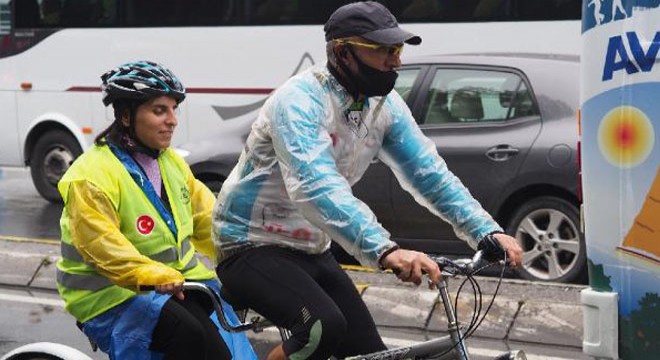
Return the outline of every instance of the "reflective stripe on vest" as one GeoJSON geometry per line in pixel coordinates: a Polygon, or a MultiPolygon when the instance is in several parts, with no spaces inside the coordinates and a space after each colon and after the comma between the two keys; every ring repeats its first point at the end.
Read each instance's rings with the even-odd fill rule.
{"type": "MultiPolygon", "coordinates": [[[[97,274],[91,274],[87,275],[79,274],[72,274],[57,269],[57,282],[69,288],[73,289],[95,291],[102,289],[113,284],[110,280],[97,274]]],[[[83,258],[74,246],[61,241],[61,253],[63,258],[68,260],[87,264],[91,266],[89,263],[85,262],[83,258]]],[[[177,248],[173,247],[159,253],[147,256],[153,260],[165,263],[172,262],[179,260],[176,249],[177,248]]],[[[188,262],[180,272],[184,273],[198,265],[198,255],[194,254],[192,258],[188,262]]],[[[182,241],[182,259],[191,249],[191,243],[188,237],[182,241]]]]}
{"type": "Polygon", "coordinates": [[[97,291],[114,284],[108,279],[102,276],[94,274],[85,275],[65,273],[58,268],[56,272],[57,282],[65,286],[75,289],[82,290],[97,291]]]}
{"type": "MultiPolygon", "coordinates": [[[[93,291],[97,291],[112,285],[114,284],[108,279],[100,275],[94,274],[89,274],[87,275],[67,273],[57,268],[56,274],[57,282],[67,287],[72,289],[93,291]]],[[[191,260],[181,272],[184,272],[197,266],[198,262],[197,253],[191,260]]]]}
{"type": "MultiPolygon", "coordinates": [[[[192,246],[189,238],[188,237],[182,241],[181,248],[181,256],[179,259],[176,247],[174,246],[158,253],[154,254],[148,256],[150,259],[164,263],[169,263],[177,261],[183,258],[190,251],[192,246]]],[[[90,264],[85,262],[83,258],[73,245],[61,242],[61,254],[63,258],[76,262],[90,264]]],[[[184,269],[189,269],[188,264],[184,269]]]]}

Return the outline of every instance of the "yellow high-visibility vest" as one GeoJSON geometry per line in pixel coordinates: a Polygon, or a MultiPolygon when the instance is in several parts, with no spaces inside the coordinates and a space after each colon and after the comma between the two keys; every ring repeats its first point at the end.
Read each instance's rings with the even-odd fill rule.
{"type": "MultiPolygon", "coordinates": [[[[193,231],[193,222],[188,185],[186,177],[188,173],[185,162],[170,149],[165,150],[158,159],[164,185],[171,205],[172,215],[177,231],[176,238],[151,202],[109,147],[105,146],[94,146],[81,155],[68,170],[58,184],[58,188],[66,204],[70,184],[75,181],[85,180],[92,183],[102,191],[113,204],[120,222],[120,231],[140,253],[152,259],[163,263],[181,272],[186,279],[195,280],[205,280],[215,278],[215,273],[207,268],[197,257],[194,247],[190,241],[193,231]]],[[[114,285],[109,279],[99,274],[92,264],[86,263],[72,243],[68,211],[66,205],[60,221],[62,241],[62,257],[57,264],[57,280],[58,290],[65,303],[66,308],[79,322],[84,322],[137,295],[134,291],[114,285]]]]}

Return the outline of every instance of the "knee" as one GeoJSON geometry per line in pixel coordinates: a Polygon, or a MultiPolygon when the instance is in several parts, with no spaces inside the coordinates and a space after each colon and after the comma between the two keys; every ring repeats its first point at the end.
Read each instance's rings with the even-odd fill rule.
{"type": "Polygon", "coordinates": [[[339,347],[347,333],[347,321],[341,313],[335,313],[330,316],[326,314],[320,317],[310,318],[304,324],[302,328],[292,329],[293,336],[285,345],[285,350],[291,359],[326,359],[330,357],[335,350],[339,347]]]}
{"type": "Polygon", "coordinates": [[[336,316],[319,319],[320,323],[319,329],[320,337],[320,341],[324,348],[328,348],[332,350],[336,349],[343,340],[347,332],[347,322],[345,318],[342,314],[336,314],[336,316]]]}
{"type": "Polygon", "coordinates": [[[203,327],[200,323],[193,321],[187,321],[181,323],[177,330],[177,340],[180,346],[185,346],[186,348],[205,349],[206,334],[203,327]]]}

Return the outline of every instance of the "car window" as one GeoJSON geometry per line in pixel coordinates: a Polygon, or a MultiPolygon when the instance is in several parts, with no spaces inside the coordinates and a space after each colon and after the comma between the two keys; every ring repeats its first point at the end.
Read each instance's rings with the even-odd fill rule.
{"type": "Polygon", "coordinates": [[[451,69],[437,69],[426,97],[425,106],[426,111],[424,124],[434,124],[476,122],[492,122],[503,121],[537,114],[531,94],[520,75],[513,73],[501,71],[449,68],[451,69]]]}
{"type": "Polygon", "coordinates": [[[419,68],[410,68],[398,70],[398,76],[394,88],[400,95],[406,102],[411,92],[416,79],[421,69],[419,68]]]}

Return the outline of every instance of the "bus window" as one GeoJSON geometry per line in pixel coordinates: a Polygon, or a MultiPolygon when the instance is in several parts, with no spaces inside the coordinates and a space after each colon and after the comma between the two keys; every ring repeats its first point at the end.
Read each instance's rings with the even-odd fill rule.
{"type": "Polygon", "coordinates": [[[0,0],[0,36],[9,34],[11,29],[11,14],[9,5],[8,0],[0,0]]]}
{"type": "Polygon", "coordinates": [[[17,1],[15,5],[15,18],[16,28],[34,28],[39,26],[40,22],[40,14],[39,5],[37,0],[19,0],[21,1],[13,0],[17,1]]]}
{"type": "Polygon", "coordinates": [[[246,12],[248,16],[247,22],[252,25],[273,25],[285,23],[290,24],[323,24],[334,10],[341,6],[352,1],[349,0],[326,0],[304,1],[276,0],[253,0],[246,3],[246,12]]]}
{"type": "Polygon", "coordinates": [[[513,19],[520,21],[553,20],[576,20],[581,18],[581,0],[448,0],[441,2],[430,0],[415,0],[407,1],[391,0],[389,1],[380,1],[390,8],[400,22],[427,22],[432,21],[455,22],[471,22],[476,20],[485,21],[509,21],[513,19]]]}
{"type": "Polygon", "coordinates": [[[64,28],[99,27],[115,26],[117,22],[117,0],[21,0],[16,3],[15,8],[15,29],[64,28]]]}
{"type": "Polygon", "coordinates": [[[236,1],[232,0],[126,0],[124,4],[122,25],[132,27],[166,27],[189,26],[203,26],[224,25],[233,23],[232,12],[236,6],[236,1]]]}

